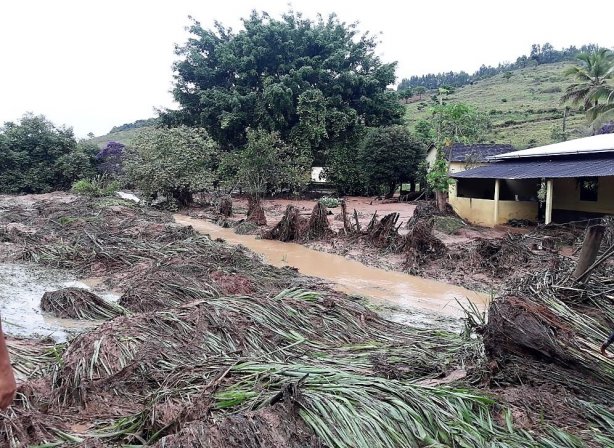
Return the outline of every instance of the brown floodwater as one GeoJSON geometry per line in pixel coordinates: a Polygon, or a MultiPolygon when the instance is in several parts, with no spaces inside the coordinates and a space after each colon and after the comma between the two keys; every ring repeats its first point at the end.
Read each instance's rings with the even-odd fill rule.
{"type": "Polygon", "coordinates": [[[85,279],[77,279],[68,271],[49,268],[30,263],[0,263],[0,313],[4,332],[12,336],[27,337],[48,337],[58,342],[63,342],[73,335],[100,324],[102,321],[80,320],[58,318],[40,310],[40,301],[44,293],[67,287],[75,287],[91,289],[104,299],[111,301],[118,301],[119,295],[115,292],[98,289],[101,279],[97,278],[85,279]]]}
{"type": "Polygon", "coordinates": [[[211,238],[221,238],[230,244],[236,245],[240,244],[263,257],[265,262],[278,267],[287,266],[297,268],[301,274],[320,278],[331,282],[334,288],[347,294],[363,296],[373,304],[399,308],[419,310],[454,317],[461,317],[464,313],[457,300],[463,302],[470,301],[481,310],[485,309],[489,299],[488,295],[445,283],[393,271],[389,271],[367,266],[357,261],[347,259],[342,256],[318,251],[299,244],[259,239],[252,235],[240,235],[235,233],[233,229],[223,228],[209,221],[177,214],[173,216],[177,223],[191,226],[200,233],[209,234],[211,238]]]}

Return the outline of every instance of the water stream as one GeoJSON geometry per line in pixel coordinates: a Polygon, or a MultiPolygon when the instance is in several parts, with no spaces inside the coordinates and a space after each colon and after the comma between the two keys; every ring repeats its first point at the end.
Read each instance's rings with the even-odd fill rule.
{"type": "MultiPolygon", "coordinates": [[[[221,227],[209,221],[177,214],[173,217],[178,224],[190,225],[197,231],[215,238],[221,238],[230,244],[241,244],[264,258],[265,262],[278,267],[289,266],[296,268],[304,275],[318,277],[331,282],[335,288],[348,294],[366,297],[373,304],[382,306],[388,309],[408,310],[460,318],[464,313],[456,300],[473,302],[479,309],[484,309],[489,299],[487,295],[445,283],[413,276],[399,272],[385,270],[367,266],[357,261],[347,259],[339,255],[326,253],[311,249],[299,244],[258,239],[253,235],[238,235],[231,229],[221,227]]],[[[396,312],[390,314],[398,316],[394,319],[407,323],[416,323],[421,317],[411,318],[411,314],[406,314],[401,319],[396,312]]]]}
{"type": "MultiPolygon", "coordinates": [[[[457,301],[470,301],[483,310],[488,300],[488,296],[459,287],[402,273],[366,266],[359,262],[347,259],[342,256],[317,251],[298,244],[258,239],[252,235],[238,235],[231,229],[222,228],[211,222],[175,214],[176,223],[193,226],[196,230],[235,245],[241,244],[261,256],[265,262],[278,267],[288,266],[297,268],[302,274],[320,278],[330,282],[333,287],[345,293],[366,298],[372,307],[388,319],[417,326],[456,327],[463,311],[457,301]]],[[[100,296],[108,300],[118,300],[119,295],[100,288],[98,284],[100,279],[78,279],[65,270],[52,269],[32,264],[0,263],[0,312],[4,332],[10,335],[28,337],[50,337],[59,342],[66,340],[70,335],[99,324],[99,322],[56,318],[39,310],[40,299],[45,292],[71,286],[93,289],[100,296]]]]}

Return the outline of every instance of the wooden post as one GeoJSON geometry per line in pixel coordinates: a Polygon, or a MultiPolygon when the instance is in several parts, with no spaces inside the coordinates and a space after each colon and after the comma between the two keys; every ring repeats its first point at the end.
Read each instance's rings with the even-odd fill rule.
{"type": "Polygon", "coordinates": [[[500,184],[500,180],[496,178],[495,182],[494,197],[494,214],[493,218],[494,222],[495,227],[498,223],[499,211],[499,206],[500,184]]]}
{"type": "Polygon", "coordinates": [[[552,215],[553,193],[553,180],[548,178],[546,186],[546,199],[545,222],[546,226],[552,222],[552,215]]]}
{"type": "Polygon", "coordinates": [[[584,240],[577,264],[572,277],[575,280],[579,279],[585,272],[595,261],[599,251],[606,228],[604,225],[596,225],[588,228],[587,234],[584,240]]]}

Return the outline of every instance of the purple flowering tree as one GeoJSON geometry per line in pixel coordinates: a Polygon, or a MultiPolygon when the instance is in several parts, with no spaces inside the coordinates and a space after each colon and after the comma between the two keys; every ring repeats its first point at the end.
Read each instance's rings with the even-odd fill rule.
{"type": "Polygon", "coordinates": [[[98,163],[98,169],[101,173],[115,177],[122,173],[122,164],[125,146],[121,143],[113,141],[109,141],[107,144],[96,156],[98,163]]]}
{"type": "Polygon", "coordinates": [[[597,130],[596,134],[610,134],[614,133],[614,122],[611,121],[602,125],[598,131],[597,130]]]}

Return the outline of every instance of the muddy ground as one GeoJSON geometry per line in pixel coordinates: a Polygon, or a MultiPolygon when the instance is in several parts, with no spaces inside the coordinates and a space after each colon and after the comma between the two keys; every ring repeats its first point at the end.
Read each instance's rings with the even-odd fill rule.
{"type": "MultiPolygon", "coordinates": [[[[545,265],[556,264],[560,258],[569,258],[577,251],[583,236],[584,227],[545,228],[524,224],[520,227],[502,225],[494,228],[486,228],[469,225],[452,213],[435,218],[433,235],[445,245],[446,254],[438,257],[429,256],[408,262],[407,254],[390,247],[377,246],[361,235],[343,233],[342,207],[329,208],[328,222],[335,234],[319,240],[303,239],[300,243],[317,250],[341,255],[369,266],[403,272],[460,286],[489,294],[495,294],[501,291],[507,281],[524,276],[545,265]]],[[[204,201],[206,205],[183,211],[191,216],[208,219],[232,227],[239,225],[239,231],[261,234],[272,228],[280,221],[289,205],[296,206],[303,218],[308,219],[317,200],[308,199],[264,199],[262,203],[268,225],[257,227],[240,224],[247,218],[248,202],[246,198],[233,197],[233,216],[221,220],[214,200],[204,201]]],[[[417,206],[423,206],[425,202],[400,202],[396,199],[384,200],[373,197],[346,197],[348,218],[354,226],[356,216],[362,230],[366,229],[374,215],[379,219],[390,213],[398,213],[398,235],[405,236],[409,231],[406,225],[412,217],[417,206]]]]}
{"type": "MultiPolygon", "coordinates": [[[[497,268],[507,279],[503,292],[490,308],[488,323],[478,312],[468,314],[466,331],[461,334],[436,328],[421,328],[389,322],[351,298],[293,270],[265,265],[253,253],[195,233],[192,228],[175,225],[170,214],[112,198],[91,200],[61,194],[41,199],[0,198],[0,237],[5,258],[12,263],[58,269],[77,279],[97,277],[98,286],[120,294],[118,316],[107,320],[59,345],[45,339],[8,339],[14,367],[22,372],[17,402],[0,416],[0,446],[21,447],[52,442],[53,446],[281,447],[500,446],[596,447],[613,445],[614,362],[600,356],[596,348],[614,322],[611,264],[606,263],[582,286],[568,282],[572,260],[550,251],[552,238],[574,245],[575,239],[563,232],[515,239],[476,238],[473,248],[455,258],[450,250],[435,253],[400,236],[386,241],[406,244],[414,264],[406,269],[420,269],[445,257],[465,269],[488,273],[497,268]],[[536,270],[533,276],[509,275],[510,266],[536,270]],[[545,253],[539,269],[533,267],[533,252],[545,253]]],[[[428,227],[414,227],[411,234],[422,241],[431,241],[428,227]]],[[[355,234],[353,244],[368,244],[368,239],[355,234]]],[[[376,247],[381,257],[390,247],[376,247]]]]}

